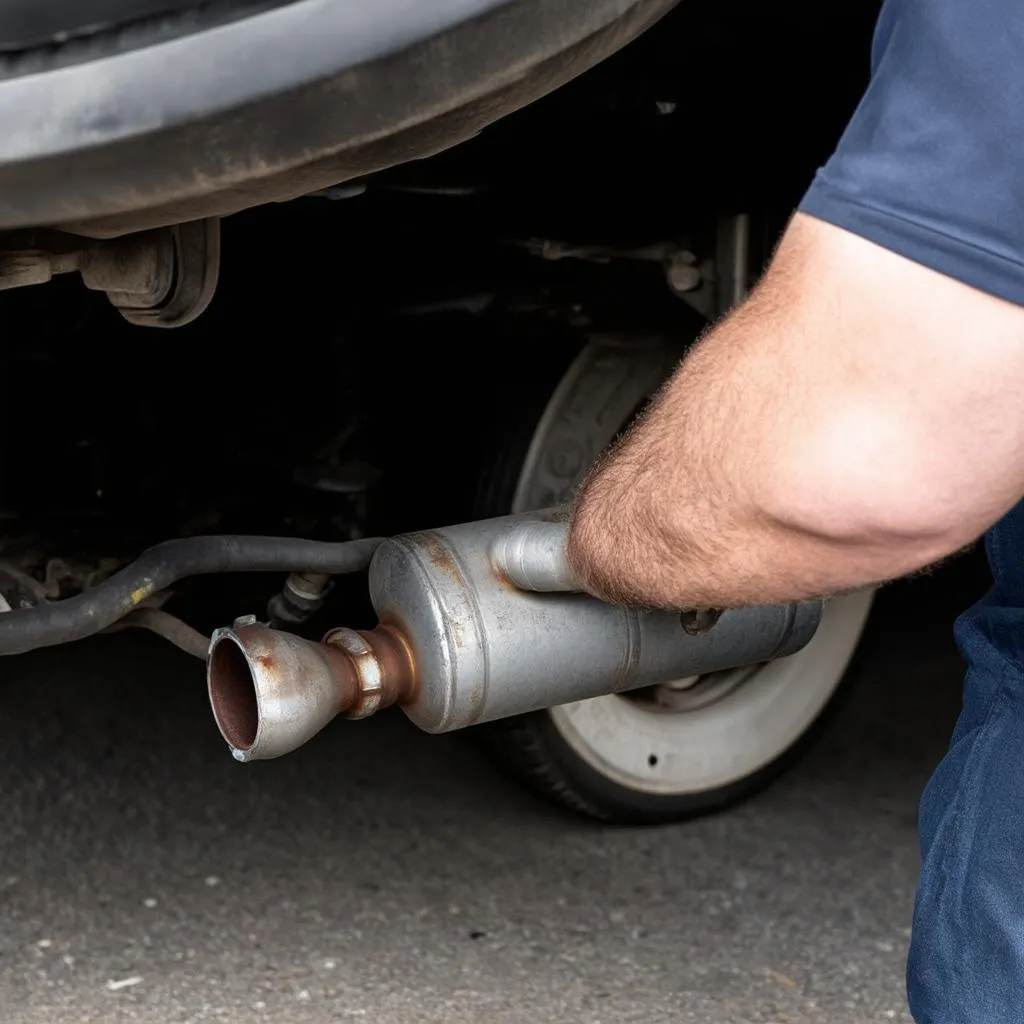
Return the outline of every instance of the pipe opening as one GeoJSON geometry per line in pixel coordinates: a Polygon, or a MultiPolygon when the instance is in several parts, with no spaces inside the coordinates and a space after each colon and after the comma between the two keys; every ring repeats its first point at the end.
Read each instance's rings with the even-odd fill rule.
{"type": "Polygon", "coordinates": [[[232,747],[246,752],[255,743],[259,722],[259,709],[253,676],[247,657],[241,647],[232,638],[222,638],[214,645],[209,662],[209,691],[212,708],[218,725],[223,736],[232,747]]]}

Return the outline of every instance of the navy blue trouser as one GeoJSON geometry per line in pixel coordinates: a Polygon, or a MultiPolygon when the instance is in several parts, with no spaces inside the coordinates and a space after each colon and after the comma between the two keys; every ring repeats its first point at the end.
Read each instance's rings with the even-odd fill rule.
{"type": "Polygon", "coordinates": [[[968,666],[962,709],[948,752],[928,784],[921,802],[920,835],[923,860],[908,967],[908,988],[911,1010],[918,1024],[1023,1024],[1024,1020],[1024,502],[992,529],[985,541],[995,585],[984,599],[957,620],[956,639],[968,666]]]}

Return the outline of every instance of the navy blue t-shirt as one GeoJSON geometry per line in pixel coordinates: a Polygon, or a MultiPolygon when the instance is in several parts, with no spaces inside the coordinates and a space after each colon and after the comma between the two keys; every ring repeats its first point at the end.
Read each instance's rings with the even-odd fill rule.
{"type": "Polygon", "coordinates": [[[799,209],[850,231],[942,273],[1007,300],[1024,305],[1024,0],[886,0],[874,37],[871,83],[831,159],[818,173],[799,209]]]}

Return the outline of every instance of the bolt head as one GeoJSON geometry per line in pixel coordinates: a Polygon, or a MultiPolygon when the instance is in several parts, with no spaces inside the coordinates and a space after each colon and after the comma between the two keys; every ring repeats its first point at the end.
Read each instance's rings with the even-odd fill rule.
{"type": "Polygon", "coordinates": [[[681,261],[673,260],[666,269],[666,274],[668,285],[673,292],[680,293],[693,291],[700,287],[702,280],[702,275],[699,268],[690,264],[681,261]]]}

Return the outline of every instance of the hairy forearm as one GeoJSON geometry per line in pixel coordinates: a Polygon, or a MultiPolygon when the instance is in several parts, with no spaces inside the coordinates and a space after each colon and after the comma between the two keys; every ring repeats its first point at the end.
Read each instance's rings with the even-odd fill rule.
{"type": "Polygon", "coordinates": [[[851,545],[787,523],[760,499],[763,478],[777,471],[769,437],[785,427],[766,418],[784,416],[786,410],[747,394],[742,381],[750,369],[735,351],[742,343],[740,324],[727,324],[707,338],[689,358],[623,442],[599,464],[582,489],[574,506],[569,554],[578,577],[589,591],[617,603],[670,608],[727,607],[834,592],[864,583],[863,572],[851,576],[851,545]],[[725,359],[719,354],[731,347],[733,358],[725,359]]]}
{"type": "Polygon", "coordinates": [[[776,439],[801,425],[788,423],[789,411],[779,395],[762,390],[758,396],[748,394],[743,379],[757,373],[734,350],[742,345],[742,325],[728,324],[704,341],[683,365],[640,422],[590,476],[574,504],[569,553],[575,571],[587,590],[616,603],[668,608],[728,607],[837,593],[914,570],[946,552],[913,543],[896,559],[892,537],[878,537],[877,531],[840,528],[830,532],[788,513],[771,483],[789,475],[783,462],[791,456],[792,446],[776,439]],[[722,358],[726,349],[733,349],[733,359],[722,358]]]}
{"type": "Polygon", "coordinates": [[[627,438],[592,471],[573,508],[569,557],[586,590],[615,602],[667,608],[725,607],[834,594],[917,571],[969,543],[1022,494],[1021,422],[1012,393],[1024,371],[1010,360],[1023,340],[1019,313],[963,293],[964,285],[932,287],[933,272],[861,251],[869,242],[840,240],[839,267],[823,266],[834,253],[807,244],[819,227],[798,225],[795,241],[784,248],[764,284],[738,313],[699,343],[627,438]],[[984,343],[967,349],[959,336],[986,318],[984,343]],[[872,297],[888,287],[896,299],[865,314],[872,297]],[[827,282],[829,272],[834,282],[856,281],[847,294],[827,282]],[[916,287],[928,293],[912,304],[905,299],[916,287]],[[816,273],[826,284],[807,284],[816,273]]]}

